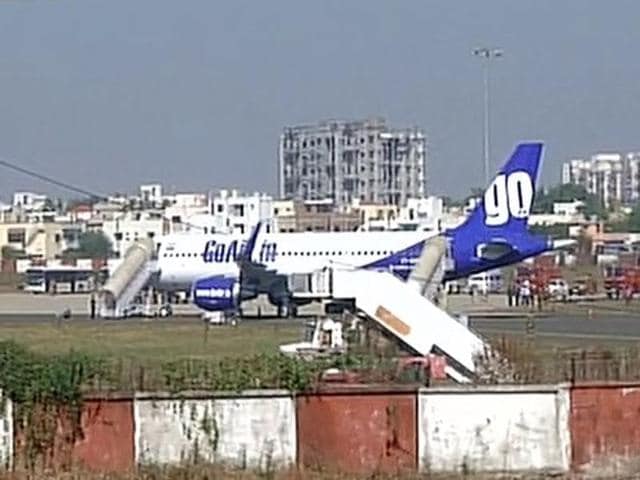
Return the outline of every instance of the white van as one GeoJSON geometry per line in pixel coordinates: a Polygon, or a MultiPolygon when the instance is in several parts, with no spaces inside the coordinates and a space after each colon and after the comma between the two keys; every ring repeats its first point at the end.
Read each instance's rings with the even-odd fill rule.
{"type": "Polygon", "coordinates": [[[467,285],[467,293],[475,292],[476,294],[495,293],[502,291],[503,287],[503,277],[501,272],[499,269],[495,269],[473,275],[468,278],[467,285]]]}

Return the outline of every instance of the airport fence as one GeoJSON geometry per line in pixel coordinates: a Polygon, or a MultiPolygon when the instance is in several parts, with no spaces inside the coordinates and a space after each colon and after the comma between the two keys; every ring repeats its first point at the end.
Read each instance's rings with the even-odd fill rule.
{"type": "Polygon", "coordinates": [[[493,344],[509,361],[514,371],[511,382],[501,382],[522,384],[567,382],[572,383],[600,381],[640,381],[640,348],[633,346],[575,348],[550,348],[543,346],[535,340],[503,335],[493,339],[493,344]]]}

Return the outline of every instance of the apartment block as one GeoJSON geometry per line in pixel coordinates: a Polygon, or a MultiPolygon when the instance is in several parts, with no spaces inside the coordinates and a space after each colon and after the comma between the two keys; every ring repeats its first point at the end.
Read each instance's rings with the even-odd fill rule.
{"type": "Polygon", "coordinates": [[[562,179],[563,184],[571,184],[582,185],[588,192],[598,196],[604,206],[608,208],[617,205],[631,205],[640,200],[640,153],[597,153],[586,159],[573,159],[563,164],[562,179]]]}
{"type": "Polygon", "coordinates": [[[281,135],[279,147],[279,193],[281,198],[305,201],[330,200],[337,210],[348,208],[354,200],[369,203],[387,205],[404,206],[408,198],[426,196],[426,142],[424,133],[419,128],[405,129],[391,129],[383,119],[376,118],[356,121],[335,120],[310,125],[287,127],[281,135]]]}
{"type": "Polygon", "coordinates": [[[248,233],[258,222],[262,222],[264,231],[268,233],[273,231],[272,204],[273,200],[271,196],[261,193],[243,194],[236,190],[221,190],[217,195],[212,198],[211,205],[211,212],[213,219],[212,231],[226,233],[237,233],[241,234],[248,233]]]}

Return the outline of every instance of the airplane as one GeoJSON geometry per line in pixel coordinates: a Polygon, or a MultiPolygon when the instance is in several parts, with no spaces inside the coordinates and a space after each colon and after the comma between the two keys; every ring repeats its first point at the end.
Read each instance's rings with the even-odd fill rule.
{"type": "Polygon", "coordinates": [[[439,232],[429,231],[389,232],[340,232],[260,233],[260,223],[256,226],[247,240],[241,235],[217,234],[175,234],[164,236],[157,247],[159,272],[156,285],[162,289],[191,291],[195,305],[207,311],[237,311],[242,302],[266,293],[273,306],[294,315],[298,306],[307,302],[293,298],[287,286],[288,275],[299,273],[310,273],[332,265],[346,265],[359,268],[390,271],[404,280],[408,278],[429,239],[440,234],[446,238],[453,267],[444,273],[444,282],[512,264],[548,251],[567,246],[544,236],[531,234],[526,227],[533,203],[543,146],[540,142],[519,144],[504,166],[497,173],[469,217],[459,226],[439,232]]]}

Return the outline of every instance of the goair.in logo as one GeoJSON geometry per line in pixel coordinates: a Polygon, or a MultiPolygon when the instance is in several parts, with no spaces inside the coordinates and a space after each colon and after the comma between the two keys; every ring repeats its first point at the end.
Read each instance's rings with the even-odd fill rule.
{"type": "Polygon", "coordinates": [[[498,174],[494,180],[486,191],[484,196],[485,224],[489,226],[501,226],[507,224],[511,216],[512,218],[523,219],[529,216],[531,209],[534,195],[532,179],[526,171],[516,171],[509,174],[498,174]]]}
{"type": "MultiPolygon", "coordinates": [[[[205,263],[228,263],[237,261],[238,257],[246,246],[246,241],[233,240],[229,242],[225,242],[217,240],[208,240],[205,245],[202,257],[205,263]]],[[[257,261],[262,262],[271,262],[275,261],[277,254],[277,243],[264,241],[261,245],[257,253],[257,261]]]]}

